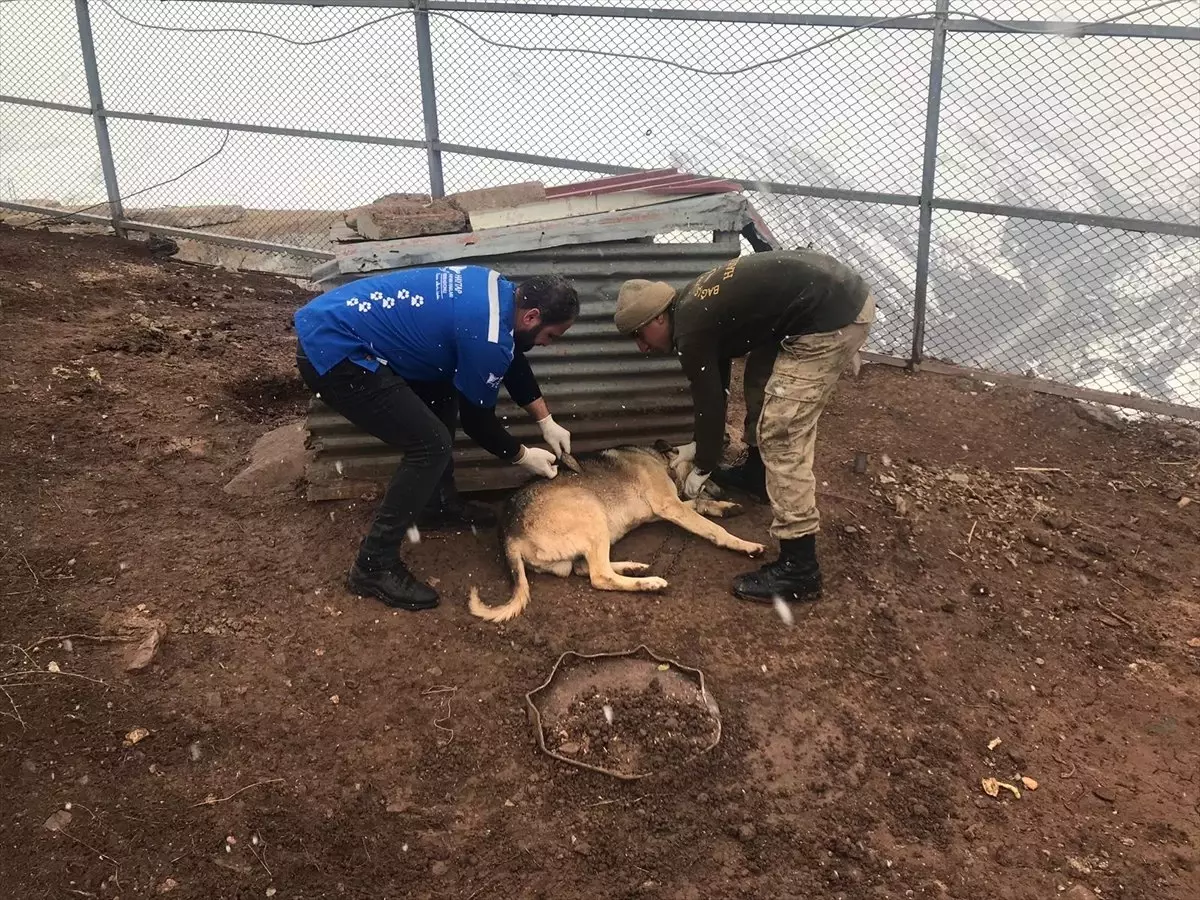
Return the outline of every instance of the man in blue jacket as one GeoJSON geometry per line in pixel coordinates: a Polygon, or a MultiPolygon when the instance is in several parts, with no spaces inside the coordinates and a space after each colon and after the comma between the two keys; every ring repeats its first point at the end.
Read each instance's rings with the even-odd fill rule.
{"type": "Polygon", "coordinates": [[[460,418],[464,431],[487,451],[547,479],[557,475],[556,459],[570,452],[570,433],[552,418],[523,352],[552,343],[572,325],[579,312],[579,297],[570,282],[558,276],[539,276],[517,285],[478,265],[403,270],[348,283],[315,298],[295,314],[298,371],[310,389],[353,424],[404,453],[347,579],[350,590],[407,610],[431,609],[439,603],[435,590],[413,576],[398,556],[399,545],[411,525],[493,524],[490,512],[474,510],[460,500],[454,485],[451,456],[454,432],[460,418]],[[500,384],[537,422],[552,451],[519,444],[494,415],[500,384]]]}

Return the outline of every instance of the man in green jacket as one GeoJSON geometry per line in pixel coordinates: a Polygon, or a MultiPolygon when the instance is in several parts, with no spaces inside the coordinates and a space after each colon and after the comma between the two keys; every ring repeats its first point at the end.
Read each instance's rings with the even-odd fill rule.
{"type": "Polygon", "coordinates": [[[819,529],[813,465],[816,425],[841,373],[862,346],[876,314],[870,287],[854,270],[835,259],[811,250],[763,252],[737,258],[708,272],[678,291],[665,283],[635,279],[622,284],[614,322],[620,332],[635,339],[641,352],[676,353],[691,384],[695,414],[694,442],[680,449],[682,458],[691,462],[683,493],[694,499],[708,480],[770,500],[774,514],[772,533],[781,542],[779,559],[734,580],[733,593],[743,599],[763,602],[814,599],[820,594],[821,578],[816,553],[816,534],[819,529]],[[747,460],[739,467],[719,468],[726,422],[726,378],[731,358],[746,356],[744,383],[746,407],[745,440],[749,447],[747,460]]]}

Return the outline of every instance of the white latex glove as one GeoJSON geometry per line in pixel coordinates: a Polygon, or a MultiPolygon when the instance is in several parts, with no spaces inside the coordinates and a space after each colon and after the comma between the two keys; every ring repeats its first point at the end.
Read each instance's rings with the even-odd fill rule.
{"type": "Polygon", "coordinates": [[[545,449],[522,446],[521,452],[514,462],[536,475],[549,479],[556,477],[558,473],[555,455],[545,449]]]}
{"type": "Polygon", "coordinates": [[[571,452],[571,436],[569,431],[556,423],[550,414],[536,423],[541,430],[544,440],[554,451],[556,459],[571,452]]]}
{"type": "Polygon", "coordinates": [[[693,442],[689,444],[679,446],[674,448],[675,453],[669,464],[673,472],[673,476],[677,485],[682,485],[694,467],[694,459],[697,445],[693,442]]]}
{"type": "Polygon", "coordinates": [[[696,499],[701,493],[710,476],[710,473],[693,469],[687,477],[684,486],[683,493],[689,499],[696,499]]]}

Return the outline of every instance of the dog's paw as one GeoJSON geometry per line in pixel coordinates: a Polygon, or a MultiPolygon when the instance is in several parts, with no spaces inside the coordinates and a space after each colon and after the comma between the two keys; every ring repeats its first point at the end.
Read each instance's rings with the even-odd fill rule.
{"type": "Polygon", "coordinates": [[[664,579],[660,577],[648,577],[639,579],[638,589],[641,591],[653,592],[662,591],[668,587],[668,582],[664,579]]]}
{"type": "Polygon", "coordinates": [[[626,561],[620,562],[614,561],[611,564],[614,571],[621,575],[625,575],[630,576],[643,574],[649,571],[650,567],[648,564],[631,561],[626,561]]]}
{"type": "Polygon", "coordinates": [[[744,552],[749,556],[753,558],[760,556],[765,552],[765,547],[761,544],[749,544],[744,548],[744,552]]]}

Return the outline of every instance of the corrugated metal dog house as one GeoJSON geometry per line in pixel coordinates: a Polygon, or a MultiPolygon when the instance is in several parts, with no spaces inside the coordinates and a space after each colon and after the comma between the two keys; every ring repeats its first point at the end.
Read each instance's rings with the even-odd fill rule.
{"type": "MultiPolygon", "coordinates": [[[[555,418],[572,432],[574,453],[663,439],[676,443],[691,439],[692,407],[687,384],[675,357],[641,355],[632,341],[617,334],[612,321],[619,286],[628,278],[645,277],[681,285],[740,253],[739,233],[756,218],[742,194],[732,192],[665,201],[648,207],[466,233],[355,245],[315,272],[322,287],[329,288],[355,278],[399,268],[453,263],[485,265],[516,281],[548,272],[563,275],[575,283],[581,298],[581,315],[568,333],[553,346],[536,348],[527,355],[555,418]],[[708,243],[653,243],[654,237],[680,231],[705,231],[714,237],[708,243]]],[[[307,421],[315,456],[308,469],[309,500],[357,497],[389,478],[401,458],[399,453],[359,430],[327,406],[314,399],[307,421]]],[[[454,445],[458,486],[466,491],[510,487],[528,479],[525,470],[492,458],[459,431],[454,445]]],[[[542,444],[538,427],[502,392],[498,410],[517,439],[534,446],[542,444]]]]}

